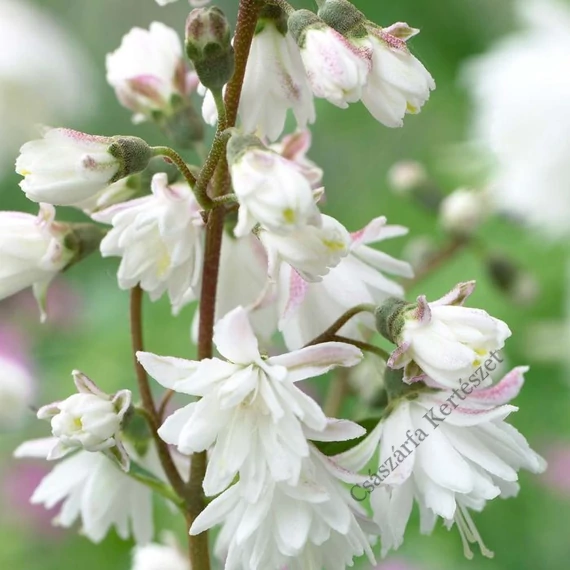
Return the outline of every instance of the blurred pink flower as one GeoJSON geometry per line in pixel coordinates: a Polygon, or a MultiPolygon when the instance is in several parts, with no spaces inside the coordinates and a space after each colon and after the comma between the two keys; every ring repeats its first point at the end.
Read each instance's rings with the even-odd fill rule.
{"type": "Polygon", "coordinates": [[[546,486],[553,490],[570,497],[570,442],[557,442],[548,446],[543,452],[543,454],[548,463],[548,470],[540,477],[540,481],[546,486]]]}
{"type": "Polygon", "coordinates": [[[25,527],[32,533],[51,540],[65,535],[64,531],[52,525],[52,520],[57,513],[57,507],[48,511],[41,505],[34,505],[30,504],[30,498],[36,488],[49,471],[49,467],[36,463],[11,463],[3,473],[0,498],[0,504],[3,511],[10,513],[11,521],[15,524],[19,524],[25,527]]]}
{"type": "Polygon", "coordinates": [[[383,561],[371,570],[419,570],[419,567],[411,564],[403,559],[391,559],[383,561]]]}

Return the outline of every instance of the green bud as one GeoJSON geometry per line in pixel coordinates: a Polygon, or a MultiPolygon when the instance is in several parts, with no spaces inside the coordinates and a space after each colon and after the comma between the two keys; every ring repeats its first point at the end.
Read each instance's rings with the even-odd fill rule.
{"type": "Polygon", "coordinates": [[[364,37],[368,35],[365,25],[367,20],[363,13],[358,10],[352,3],[347,0],[328,0],[319,8],[318,13],[319,17],[329,26],[344,36],[353,38],[356,37],[364,37]]]}
{"type": "Polygon", "coordinates": [[[380,306],[376,309],[375,313],[376,327],[380,334],[394,344],[398,344],[398,338],[404,325],[404,313],[414,306],[399,298],[389,298],[380,306]]]}
{"type": "Polygon", "coordinates": [[[112,183],[117,181],[125,177],[142,171],[148,166],[149,162],[153,155],[150,147],[142,138],[131,136],[116,136],[111,138],[112,141],[107,151],[120,162],[120,167],[118,171],[110,181],[112,183]]]}
{"type": "Polygon", "coordinates": [[[253,148],[259,148],[270,151],[263,144],[259,138],[253,135],[244,135],[234,132],[228,142],[226,151],[228,163],[231,165],[238,161],[241,156],[247,151],[253,148]]]}
{"type": "Polygon", "coordinates": [[[101,242],[108,230],[92,223],[70,223],[65,225],[68,230],[64,239],[64,244],[65,248],[73,252],[71,259],[65,268],[66,269],[85,259],[89,255],[98,250],[101,242]]]}
{"type": "Polygon", "coordinates": [[[219,91],[229,81],[233,74],[235,65],[234,56],[234,50],[231,44],[231,32],[229,24],[223,12],[216,7],[194,9],[187,18],[185,46],[187,55],[193,63],[201,83],[207,88],[213,91],[219,91]]]}

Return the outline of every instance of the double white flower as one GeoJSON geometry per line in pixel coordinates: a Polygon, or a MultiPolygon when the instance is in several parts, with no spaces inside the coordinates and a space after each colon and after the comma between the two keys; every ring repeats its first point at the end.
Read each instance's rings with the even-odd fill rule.
{"type": "Polygon", "coordinates": [[[320,213],[316,205],[312,187],[310,183],[295,164],[262,144],[256,137],[233,135],[228,144],[228,158],[234,191],[240,204],[238,223],[234,232],[237,238],[248,234],[256,224],[260,224],[269,231],[279,234],[284,234],[303,227],[308,224],[321,225],[320,213]]]}
{"type": "MultiPolygon", "coordinates": [[[[62,459],[40,483],[31,497],[32,504],[43,504],[46,509],[51,509],[61,502],[62,506],[52,524],[67,528],[71,527],[76,521],[80,520],[82,533],[93,542],[100,543],[113,526],[122,539],[127,540],[131,534],[137,544],[146,544],[153,538],[154,530],[152,509],[153,493],[147,486],[131,478],[116,467],[115,463],[102,453],[94,453],[82,450],[62,459]]],[[[57,442],[57,438],[46,438],[26,442],[19,446],[13,454],[18,458],[37,458],[46,459],[57,442]]],[[[144,456],[138,454],[135,449],[128,446],[128,454],[147,470],[160,479],[165,480],[155,448],[151,447],[144,456]]]]}
{"type": "Polygon", "coordinates": [[[238,473],[242,476],[243,486],[249,498],[256,501],[268,479],[298,484],[301,472],[302,458],[309,456],[309,448],[303,428],[317,434],[324,431],[328,420],[319,406],[296,386],[297,382],[323,374],[335,366],[351,366],[360,361],[362,353],[353,346],[340,343],[327,343],[268,358],[262,357],[246,311],[238,306],[215,325],[214,343],[226,360],[215,358],[198,362],[159,356],[148,353],[138,353],[139,362],[163,386],[201,399],[182,408],[169,417],[158,431],[162,439],[177,446],[181,452],[187,454],[212,449],[204,481],[204,492],[210,496],[224,491],[238,473]]]}
{"type": "Polygon", "coordinates": [[[483,310],[463,307],[463,303],[473,291],[476,282],[473,281],[459,284],[451,291],[439,300],[428,303],[424,295],[419,297],[416,306],[404,310],[399,321],[393,339],[399,346],[392,354],[388,364],[392,368],[404,368],[404,381],[409,382],[422,379],[425,374],[435,383],[444,388],[455,388],[488,358],[492,352],[503,348],[505,340],[512,334],[506,323],[491,316],[483,310]]]}
{"type": "MultiPolygon", "coordinates": [[[[394,258],[381,251],[371,248],[370,244],[406,234],[408,229],[395,225],[386,225],[386,217],[380,217],[373,220],[361,230],[352,234],[348,254],[318,282],[307,283],[295,270],[285,264],[280,268],[278,292],[278,302],[280,314],[279,326],[289,350],[296,349],[304,345],[327,329],[346,311],[359,304],[371,304],[378,305],[391,296],[402,296],[404,292],[402,286],[385,276],[384,272],[404,277],[410,277],[414,274],[409,264],[394,258]]],[[[338,333],[352,338],[363,340],[363,331],[374,331],[374,325],[372,317],[365,313],[352,318],[338,333]]]]}
{"type": "Polygon", "coordinates": [[[41,204],[39,216],[16,212],[0,212],[0,300],[10,296],[28,287],[33,286],[35,295],[42,309],[42,318],[46,319],[43,309],[47,287],[53,278],[72,261],[74,252],[65,245],[66,228],[55,221],[55,210],[52,206],[41,204]]]}
{"type": "Polygon", "coordinates": [[[431,533],[438,516],[443,518],[448,527],[456,524],[462,538],[466,556],[472,558],[469,543],[478,542],[483,554],[492,555],[485,547],[467,509],[481,510],[487,501],[500,496],[505,498],[516,495],[519,489],[517,471],[523,468],[535,473],[543,472],[546,466],[543,459],[532,451],[524,437],[503,419],[519,408],[507,404],[520,392],[526,367],[519,367],[510,372],[497,384],[490,388],[483,388],[475,381],[463,390],[422,392],[409,399],[404,396],[382,424],[379,464],[386,470],[379,469],[377,477],[382,478],[382,483],[370,481],[375,487],[370,496],[375,518],[381,529],[383,554],[401,545],[414,500],[420,505],[422,532],[431,533]]]}
{"type": "Polygon", "coordinates": [[[75,370],[72,374],[78,393],[73,395],[62,401],[43,406],[37,411],[37,418],[51,421],[52,434],[56,439],[56,443],[47,456],[48,461],[58,459],[77,449],[83,449],[90,452],[102,451],[117,459],[124,470],[128,470],[129,464],[128,457],[119,438],[119,434],[125,416],[131,404],[131,392],[123,389],[112,396],[103,393],[87,376],[75,370]],[[117,451],[114,455],[111,450],[117,451]]]}
{"type": "Polygon", "coordinates": [[[133,121],[137,123],[150,119],[153,113],[158,112],[168,114],[172,106],[173,98],[185,95],[188,89],[187,80],[187,72],[183,57],[181,41],[175,30],[159,22],[153,22],[148,30],[135,27],[123,38],[120,46],[115,52],[108,54],[106,59],[107,81],[115,90],[118,99],[123,106],[134,112],[133,121]]]}
{"type": "Polygon", "coordinates": [[[154,302],[167,291],[175,313],[194,297],[194,289],[198,284],[203,254],[203,221],[200,215],[200,209],[188,184],[184,183],[168,184],[167,175],[160,172],[153,177],[151,185],[152,195],[113,206],[92,216],[97,221],[112,224],[112,228],[100,244],[103,257],[118,256],[122,258],[118,273],[119,286],[125,290],[140,284],[141,288],[149,293],[150,299],[154,302]]]}

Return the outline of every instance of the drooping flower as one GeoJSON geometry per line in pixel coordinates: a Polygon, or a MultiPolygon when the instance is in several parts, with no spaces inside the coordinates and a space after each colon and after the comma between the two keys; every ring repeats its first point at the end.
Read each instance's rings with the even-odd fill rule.
{"type": "Polygon", "coordinates": [[[92,216],[97,221],[112,224],[112,228],[100,244],[103,257],[118,256],[122,258],[118,273],[119,286],[125,290],[140,284],[141,288],[149,293],[150,299],[154,302],[167,291],[175,314],[185,304],[194,298],[192,289],[197,285],[203,256],[203,221],[200,215],[200,209],[188,184],[184,183],[168,184],[167,174],[159,173],[153,177],[151,185],[152,194],[141,198],[113,206],[92,216]]]}
{"type": "Polygon", "coordinates": [[[246,133],[252,133],[272,141],[277,139],[283,131],[288,110],[292,109],[299,128],[303,129],[316,118],[313,97],[296,43],[288,32],[285,15],[280,11],[275,15],[276,9],[272,6],[262,13],[258,22],[257,32],[253,39],[245,73],[239,111],[242,128],[246,133]]]}
{"type": "Polygon", "coordinates": [[[475,281],[459,284],[451,291],[439,300],[428,303],[424,295],[419,297],[416,305],[407,305],[402,301],[395,301],[402,311],[393,324],[393,330],[382,332],[399,346],[392,354],[388,364],[392,368],[397,369],[404,368],[404,381],[409,383],[422,378],[422,375],[427,375],[440,386],[451,389],[457,387],[461,380],[470,376],[495,351],[500,350],[511,333],[506,323],[491,316],[483,310],[464,307],[463,303],[474,290],[475,281]]]}
{"type": "Polygon", "coordinates": [[[139,352],[138,359],[148,373],[162,385],[178,392],[201,397],[199,401],[185,406],[166,419],[158,433],[164,441],[176,445],[181,453],[188,454],[212,448],[204,482],[204,492],[210,496],[222,492],[240,472],[249,497],[258,497],[267,477],[296,484],[300,478],[302,457],[308,457],[309,449],[303,426],[318,434],[327,428],[327,420],[321,408],[295,385],[299,381],[323,374],[335,366],[352,366],[361,359],[361,352],[353,346],[341,343],[325,343],[297,351],[268,358],[262,357],[246,311],[241,307],[237,307],[216,323],[213,342],[225,360],[214,358],[196,362],[139,352]]]}
{"type": "Polygon", "coordinates": [[[547,464],[529,446],[525,438],[513,427],[504,421],[507,416],[518,409],[507,403],[517,396],[523,383],[523,373],[529,368],[519,367],[511,371],[495,386],[484,388],[478,378],[464,383],[461,388],[450,391],[423,391],[408,399],[404,396],[397,403],[390,415],[383,421],[378,472],[371,481],[374,486],[370,496],[375,521],[380,525],[383,554],[401,545],[414,500],[420,505],[421,532],[431,533],[437,517],[441,517],[449,528],[455,523],[461,535],[466,556],[472,558],[469,543],[477,542],[485,555],[493,555],[485,547],[469,513],[470,509],[480,511],[488,501],[500,496],[504,498],[516,495],[519,489],[517,471],[524,468],[534,473],[543,472],[547,464]]]}
{"type": "Polygon", "coordinates": [[[311,146],[311,134],[309,130],[301,130],[285,136],[279,141],[268,147],[273,150],[294,164],[300,172],[309,182],[313,189],[320,188],[323,176],[323,170],[311,160],[306,157],[306,155],[311,146]]]}
{"type": "Polygon", "coordinates": [[[268,270],[270,278],[278,279],[278,272],[282,262],[288,263],[306,282],[318,282],[348,254],[351,241],[350,235],[344,226],[331,216],[321,215],[322,226],[307,225],[286,235],[281,235],[262,229],[257,234],[268,254],[268,270]]]}
{"type": "Polygon", "coordinates": [[[419,60],[412,55],[406,44],[407,39],[417,34],[419,30],[410,28],[405,24],[396,24],[387,28],[381,28],[369,23],[367,27],[368,34],[367,38],[372,49],[372,68],[362,92],[362,102],[377,120],[388,127],[402,127],[405,113],[417,114],[429,97],[431,90],[435,89],[435,82],[430,74],[419,60]]]}
{"type": "Polygon", "coordinates": [[[161,544],[157,543],[153,543],[137,546],[133,549],[131,570],[191,570],[188,558],[181,551],[174,536],[168,533],[164,533],[161,544]]]}
{"type": "Polygon", "coordinates": [[[234,232],[237,238],[246,235],[258,223],[274,233],[284,234],[309,224],[320,225],[320,216],[310,183],[299,171],[295,164],[265,146],[256,137],[233,135],[228,144],[228,158],[234,191],[240,204],[238,223],[234,232]]]}
{"type": "Polygon", "coordinates": [[[570,81],[567,74],[560,71],[567,67],[570,48],[570,10],[564,2],[536,0],[520,0],[514,4],[524,29],[505,37],[488,52],[468,62],[462,74],[472,93],[474,105],[472,141],[491,154],[492,166],[490,174],[489,192],[495,203],[501,210],[518,216],[549,237],[560,238],[568,235],[570,215],[570,163],[567,159],[570,153],[570,139],[567,135],[570,125],[570,110],[566,103],[570,96],[570,81]],[[553,121],[554,109],[557,117],[553,121]]]}
{"type": "Polygon", "coordinates": [[[42,319],[46,319],[43,309],[47,287],[53,278],[71,262],[74,252],[65,245],[66,226],[55,222],[55,210],[52,206],[41,204],[39,216],[16,212],[0,212],[0,300],[8,297],[28,287],[32,286],[42,309],[42,319]]]}
{"type": "Polygon", "coordinates": [[[16,163],[16,171],[25,178],[19,183],[27,197],[33,201],[59,205],[75,206],[80,207],[109,185],[129,175],[145,169],[151,157],[150,147],[141,139],[134,137],[105,137],[90,135],[69,129],[57,128],[45,130],[42,139],[31,141],[23,145],[16,163]]]}
{"type": "Polygon", "coordinates": [[[136,27],[123,37],[120,47],[114,52],[107,55],[106,63],[107,71],[107,81],[115,90],[118,99],[122,105],[134,112],[133,121],[139,123],[152,117],[154,113],[171,114],[174,99],[184,97],[188,92],[187,71],[183,57],[181,40],[173,29],[159,22],[152,22],[148,30],[136,27]]]}
{"type": "Polygon", "coordinates": [[[289,17],[289,28],[300,49],[301,57],[315,97],[326,99],[333,104],[341,108],[347,108],[348,104],[360,100],[371,70],[373,54],[372,45],[367,39],[363,39],[357,47],[340,33],[328,26],[319,18],[307,10],[298,10],[289,17]]]}
{"type": "Polygon", "coordinates": [[[211,502],[195,521],[190,530],[191,534],[197,534],[217,524],[223,524],[216,546],[216,554],[225,561],[225,568],[246,568],[250,570],[304,570],[308,568],[327,570],[342,570],[353,564],[353,558],[365,554],[373,564],[374,558],[367,536],[378,533],[376,527],[367,517],[365,510],[351,498],[349,490],[343,483],[356,483],[364,478],[353,471],[363,467],[369,457],[367,444],[360,450],[350,449],[350,465],[346,466],[346,458],[342,455],[331,457],[324,456],[311,445],[309,455],[303,459],[300,480],[296,485],[264,478],[266,482],[257,500],[252,502],[243,491],[244,482],[240,480],[211,502]]]}
{"type": "MultiPolygon", "coordinates": [[[[302,279],[298,273],[286,265],[281,267],[278,291],[279,297],[278,301],[281,317],[279,327],[284,336],[287,347],[291,350],[300,348],[322,333],[336,321],[346,311],[359,304],[381,304],[387,297],[403,295],[403,287],[386,277],[383,272],[406,277],[412,277],[411,266],[367,245],[407,233],[407,229],[401,226],[387,225],[385,216],[374,219],[363,229],[352,234],[349,253],[318,283],[308,283],[302,279]]],[[[373,318],[364,313],[355,317],[339,330],[339,334],[363,341],[363,331],[374,331],[373,318]]]]}
{"type": "MultiPolygon", "coordinates": [[[[118,535],[126,541],[131,535],[138,544],[146,544],[152,540],[154,533],[152,509],[152,491],[145,485],[131,478],[123,472],[104,453],[94,453],[82,450],[62,459],[40,483],[30,499],[33,504],[42,504],[48,509],[55,507],[58,503],[62,503],[59,513],[53,521],[54,525],[69,528],[79,519],[81,523],[81,532],[94,543],[100,543],[113,526],[118,535]]],[[[17,448],[13,455],[18,458],[46,458],[57,442],[56,438],[45,438],[25,442],[17,448]]],[[[151,446],[144,456],[139,455],[134,448],[127,446],[128,454],[142,466],[160,479],[164,478],[155,448],[151,446]]]]}
{"type": "Polygon", "coordinates": [[[87,377],[79,371],[73,371],[73,376],[78,392],[64,400],[43,406],[37,411],[37,418],[51,421],[52,433],[57,442],[47,456],[48,460],[58,459],[77,449],[83,449],[91,452],[102,451],[108,453],[113,449],[117,451],[121,465],[124,470],[128,470],[129,464],[128,457],[119,438],[119,434],[124,418],[131,404],[131,392],[127,390],[121,390],[112,396],[104,393],[87,377]]]}
{"type": "Polygon", "coordinates": [[[93,61],[88,58],[83,45],[72,36],[74,31],[64,25],[45,5],[23,0],[3,0],[0,4],[0,36],[10,48],[0,55],[0,179],[13,167],[13,158],[22,144],[36,135],[38,124],[62,124],[88,118],[97,107],[97,94],[93,61]],[[47,62],[57,62],[56,66],[47,62]]]}

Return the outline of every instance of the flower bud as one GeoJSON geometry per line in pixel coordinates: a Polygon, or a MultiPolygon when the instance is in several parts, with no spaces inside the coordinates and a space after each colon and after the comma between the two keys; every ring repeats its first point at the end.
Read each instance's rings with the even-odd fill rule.
{"type": "Polygon", "coordinates": [[[207,88],[213,91],[219,91],[230,79],[234,71],[234,50],[231,44],[231,32],[228,21],[222,11],[216,7],[198,8],[190,13],[186,23],[186,34],[185,47],[187,55],[193,63],[201,83],[207,88]]]}
{"type": "Polygon", "coordinates": [[[16,171],[24,177],[20,185],[30,200],[56,205],[80,206],[109,185],[131,174],[144,170],[152,156],[152,151],[145,141],[137,137],[106,137],[90,135],[68,129],[57,128],[46,130],[42,139],[32,141],[23,145],[16,163],[16,171]]]}
{"type": "Polygon", "coordinates": [[[372,52],[365,36],[356,47],[339,32],[327,25],[324,21],[308,10],[299,10],[290,14],[288,22],[289,30],[299,46],[302,60],[315,96],[326,99],[333,104],[341,108],[347,108],[349,103],[357,102],[361,97],[363,87],[366,83],[371,68],[372,52]]]}
{"type": "Polygon", "coordinates": [[[483,222],[489,210],[484,193],[474,190],[461,188],[456,190],[445,198],[440,205],[440,223],[445,230],[453,234],[461,236],[469,236],[473,234],[483,222]]]}
{"type": "Polygon", "coordinates": [[[393,190],[399,194],[407,194],[429,181],[427,173],[424,166],[420,162],[409,160],[403,160],[392,165],[388,172],[388,181],[393,190]]]}
{"type": "Polygon", "coordinates": [[[234,134],[229,140],[227,148],[227,157],[230,169],[234,191],[240,204],[238,223],[234,231],[237,237],[246,236],[258,222],[266,229],[277,234],[284,235],[309,223],[321,227],[320,214],[316,205],[311,185],[295,164],[263,145],[255,136],[234,134]]]}
{"type": "Polygon", "coordinates": [[[131,391],[123,390],[112,396],[105,394],[88,378],[78,371],[72,373],[78,392],[65,400],[44,406],[37,411],[37,418],[51,420],[52,432],[53,436],[57,438],[58,442],[48,455],[48,459],[57,459],[77,448],[92,452],[110,450],[117,447],[121,447],[121,456],[123,450],[118,437],[123,421],[131,403],[131,391]]]}

